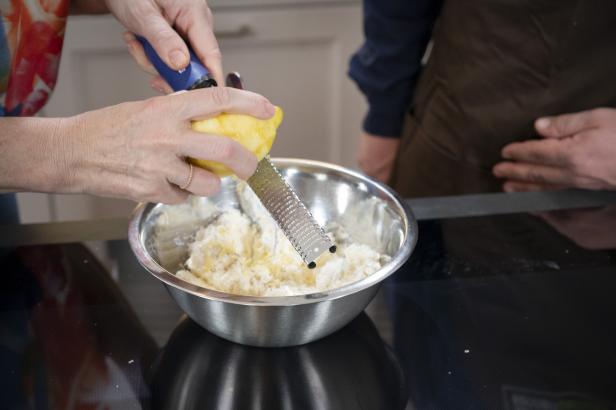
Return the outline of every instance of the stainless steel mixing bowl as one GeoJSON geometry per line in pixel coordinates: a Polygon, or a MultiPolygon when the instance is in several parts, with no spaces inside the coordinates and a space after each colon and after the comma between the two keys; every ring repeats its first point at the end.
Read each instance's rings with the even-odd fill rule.
{"type": "Polygon", "coordinates": [[[299,345],[327,336],[347,324],[364,309],[376,294],[382,281],[397,270],[409,258],[417,239],[417,226],[414,217],[403,201],[388,187],[357,172],[339,166],[315,161],[295,159],[273,159],[274,163],[307,206],[321,225],[336,222],[343,226],[353,241],[367,244],[392,258],[380,270],[361,280],[336,289],[317,293],[284,297],[261,297],[234,295],[200,287],[184,281],[174,275],[188,257],[188,246],[194,233],[208,222],[207,212],[201,212],[215,204],[239,206],[235,188],[235,179],[223,178],[221,193],[209,198],[194,198],[184,205],[141,204],[134,211],[129,228],[130,244],[140,263],[153,275],[162,281],[177,304],[196,322],[218,336],[241,344],[272,347],[299,345]]]}

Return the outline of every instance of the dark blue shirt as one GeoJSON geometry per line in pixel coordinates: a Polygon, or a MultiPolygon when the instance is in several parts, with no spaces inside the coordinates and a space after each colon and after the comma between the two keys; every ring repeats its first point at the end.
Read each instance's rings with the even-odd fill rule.
{"type": "Polygon", "coordinates": [[[367,98],[369,109],[363,123],[364,131],[375,135],[391,137],[400,137],[405,113],[410,102],[421,67],[421,61],[432,33],[433,27],[443,0],[363,0],[365,42],[351,59],[349,74],[367,98]]]}
{"type": "Polygon", "coordinates": [[[17,203],[15,194],[0,194],[0,225],[11,224],[15,224],[19,223],[19,215],[17,203]]]}

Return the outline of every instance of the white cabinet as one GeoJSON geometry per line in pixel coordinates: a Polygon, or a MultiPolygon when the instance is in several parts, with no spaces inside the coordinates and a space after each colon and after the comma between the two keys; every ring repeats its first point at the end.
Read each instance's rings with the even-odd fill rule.
{"type": "MultiPolygon", "coordinates": [[[[272,154],[276,156],[311,158],[353,166],[357,137],[365,108],[363,99],[346,75],[349,57],[361,42],[361,5],[355,2],[323,3],[269,7],[214,7],[215,28],[223,54],[225,71],[238,70],[245,80],[246,88],[262,93],[284,109],[286,115],[272,154]]],[[[109,16],[99,17],[81,17],[69,19],[58,84],[54,94],[44,112],[45,116],[65,116],[129,100],[140,99],[155,95],[149,88],[147,76],[139,71],[129,56],[121,39],[122,27],[109,16]]],[[[52,219],[59,220],[125,216],[134,205],[126,201],[94,198],[81,195],[67,196],[21,195],[22,217],[25,221],[52,219]],[[40,211],[48,205],[49,212],[40,211]]]]}

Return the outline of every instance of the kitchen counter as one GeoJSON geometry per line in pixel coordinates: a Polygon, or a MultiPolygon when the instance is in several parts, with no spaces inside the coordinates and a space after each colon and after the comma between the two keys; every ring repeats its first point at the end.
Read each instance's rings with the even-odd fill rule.
{"type": "Polygon", "coordinates": [[[616,407],[616,251],[616,193],[570,191],[555,193],[493,194],[408,200],[419,221],[419,244],[407,264],[385,282],[372,304],[352,324],[324,339],[304,346],[280,349],[261,349],[233,344],[214,336],[184,317],[158,282],[138,265],[126,241],[127,219],[100,220],[0,227],[0,246],[3,281],[0,302],[1,408],[214,409],[610,409],[616,407]],[[102,248],[107,258],[103,264],[93,255],[102,248]]]}

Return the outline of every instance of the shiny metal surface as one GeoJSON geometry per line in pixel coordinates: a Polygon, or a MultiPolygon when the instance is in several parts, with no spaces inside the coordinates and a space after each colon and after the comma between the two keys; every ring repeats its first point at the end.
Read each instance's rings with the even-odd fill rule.
{"type": "Polygon", "coordinates": [[[336,247],[323,228],[316,221],[313,216],[293,190],[270,161],[269,156],[265,156],[259,163],[255,172],[248,180],[248,184],[295,249],[309,268],[315,268],[317,258],[323,253],[328,251],[335,252],[336,247]]]}
{"type": "MultiPolygon", "coordinates": [[[[283,232],[308,267],[315,268],[317,258],[323,253],[327,251],[335,252],[336,246],[327,235],[322,227],[315,220],[310,212],[272,163],[268,155],[260,161],[254,174],[246,181],[283,232]]],[[[244,89],[241,77],[238,72],[230,72],[226,78],[226,85],[233,88],[244,89]]]]}
{"type": "Polygon", "coordinates": [[[152,394],[152,409],[170,410],[225,409],[252,410],[288,409],[316,409],[329,410],[352,409],[382,409],[393,410],[404,409],[408,399],[403,372],[394,354],[381,338],[369,317],[362,313],[344,329],[320,341],[303,346],[279,349],[267,349],[243,346],[225,341],[202,329],[191,320],[185,318],[174,331],[148,377],[152,394]]]}
{"type": "Polygon", "coordinates": [[[201,211],[211,205],[222,203],[239,207],[233,178],[224,178],[220,194],[209,198],[194,198],[187,204],[181,205],[186,215],[173,223],[161,227],[156,221],[171,206],[159,204],[141,204],[135,209],[129,225],[129,242],[140,263],[156,277],[165,283],[170,294],[182,309],[199,324],[213,333],[231,341],[256,346],[287,346],[304,344],[332,333],[348,323],[362,311],[375,295],[381,281],[396,271],[409,257],[417,241],[417,227],[415,219],[407,206],[391,189],[361,174],[339,166],[315,161],[295,159],[273,159],[274,163],[291,186],[296,190],[319,223],[324,226],[335,221],[346,229],[352,240],[370,245],[381,252],[391,256],[391,260],[375,273],[361,280],[333,290],[311,294],[282,297],[256,297],[229,294],[193,285],[177,278],[174,274],[186,259],[191,236],[201,227],[209,222],[201,211]]]}

